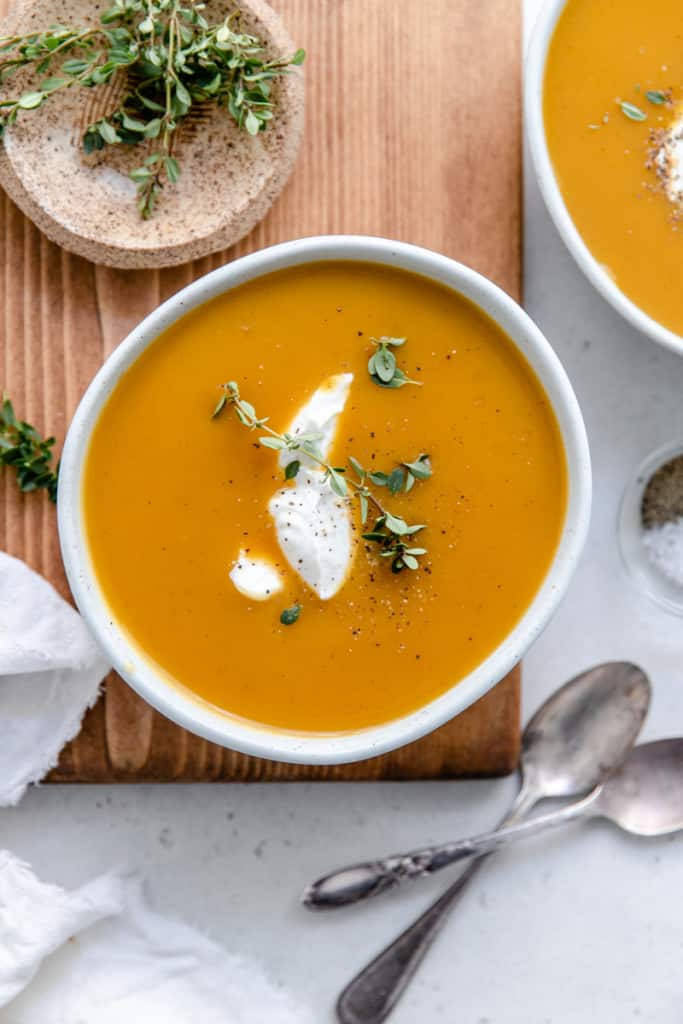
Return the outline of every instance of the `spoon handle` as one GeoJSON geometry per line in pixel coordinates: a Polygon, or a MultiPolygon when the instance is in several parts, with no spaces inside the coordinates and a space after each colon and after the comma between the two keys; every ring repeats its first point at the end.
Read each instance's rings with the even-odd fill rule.
{"type": "Polygon", "coordinates": [[[566,822],[584,814],[595,798],[592,793],[588,798],[531,821],[496,830],[479,836],[432,846],[404,854],[392,855],[386,858],[361,863],[330,873],[310,885],[302,895],[302,902],[310,909],[332,909],[356,903],[383,893],[405,881],[428,876],[460,860],[493,852],[512,842],[566,822]]]}
{"type": "Polygon", "coordinates": [[[302,894],[301,901],[308,909],[315,910],[333,909],[354,904],[376,896],[393,888],[405,881],[427,876],[456,861],[470,856],[476,851],[470,839],[429,847],[403,854],[391,855],[385,858],[359,863],[340,869],[320,878],[307,887],[302,894]]]}
{"type": "MultiPolygon", "coordinates": [[[[336,1010],[340,1024],[379,1024],[386,1019],[404,991],[446,919],[449,912],[485,860],[483,856],[472,861],[453,884],[411,925],[352,980],[340,995],[336,1010]]],[[[523,786],[509,812],[501,822],[501,826],[514,823],[521,819],[538,800],[535,792],[523,786]]]]}

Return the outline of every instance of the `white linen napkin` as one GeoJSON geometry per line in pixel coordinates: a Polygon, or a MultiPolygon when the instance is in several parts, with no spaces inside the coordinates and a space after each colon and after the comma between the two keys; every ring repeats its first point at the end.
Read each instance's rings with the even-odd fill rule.
{"type": "Polygon", "coordinates": [[[0,551],[0,806],[17,803],[30,783],[40,779],[56,764],[61,747],[78,732],[84,712],[97,700],[100,683],[110,669],[77,612],[61,598],[50,584],[20,561],[0,551]]]}
{"type": "MultiPolygon", "coordinates": [[[[140,879],[110,872],[71,892],[39,881],[28,866],[6,850],[0,850],[0,1024],[195,1024],[314,1024],[310,1011],[271,983],[258,964],[231,954],[194,929],[159,915],[145,904],[140,879]]],[[[37,781],[55,764],[62,746],[77,733],[84,712],[94,703],[109,667],[78,614],[46,581],[20,561],[0,552],[0,807],[17,803],[30,783],[37,781]]]]}
{"type": "Polygon", "coordinates": [[[178,1024],[313,1024],[312,1013],[267,978],[258,964],[226,951],[194,929],[155,913],[145,902],[139,878],[106,875],[72,892],[39,882],[27,866],[6,853],[0,853],[0,1006],[12,1000],[0,1014],[3,1024],[178,1024]]]}

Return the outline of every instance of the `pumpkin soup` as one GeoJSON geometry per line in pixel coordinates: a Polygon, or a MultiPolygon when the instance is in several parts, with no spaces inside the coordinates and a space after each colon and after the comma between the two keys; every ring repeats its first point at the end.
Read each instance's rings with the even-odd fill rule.
{"type": "Polygon", "coordinates": [[[548,400],[534,372],[496,324],[462,296],[416,275],[378,265],[332,262],[284,270],[249,282],[188,313],[148,347],[121,379],[101,412],[89,445],[83,483],[84,520],[95,573],[115,620],[172,681],[233,715],[273,727],[320,732],[347,731],[395,719],[443,693],[489,655],[521,618],[549,569],[560,537],[566,506],[566,464],[559,429],[548,400]]]}
{"type": "Polygon", "coordinates": [[[576,228],[597,261],[604,265],[621,291],[649,316],[683,336],[683,40],[680,3],[663,0],[653,9],[633,0],[569,0],[556,26],[548,52],[544,86],[544,114],[547,143],[559,187],[576,228]]]}

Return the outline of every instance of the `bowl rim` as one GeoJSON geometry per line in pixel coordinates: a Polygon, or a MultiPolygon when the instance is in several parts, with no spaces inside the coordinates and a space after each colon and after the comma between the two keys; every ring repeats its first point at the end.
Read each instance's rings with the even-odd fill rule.
{"type": "Polygon", "coordinates": [[[466,709],[511,671],[547,623],[565,593],[582,550],[589,523],[591,502],[591,475],[588,442],[580,409],[567,375],[550,344],[520,306],[500,288],[476,272],[440,254],[405,243],[380,238],[344,235],[311,237],[278,244],[226,264],[185,287],[145,318],[107,359],[85,391],[68,431],[61,460],[58,497],[59,538],[67,577],[78,608],[102,648],[121,676],[149,703],[174,722],[212,742],[255,756],[286,762],[308,764],[341,764],[376,756],[420,738],[466,709]],[[98,586],[87,548],[81,506],[81,477],[90,434],[101,409],[123,373],[161,332],[190,310],[247,281],[283,268],[313,262],[342,260],[381,264],[411,271],[441,283],[469,298],[501,327],[532,366],[540,380],[559,423],[566,457],[569,489],[564,525],[555,558],[531,603],[508,636],[481,664],[439,697],[401,718],[352,732],[311,734],[282,730],[238,719],[204,702],[169,681],[117,625],[98,586]]]}
{"type": "Polygon", "coordinates": [[[531,35],[525,63],[524,106],[524,117],[532,164],[547,209],[559,233],[574,259],[590,282],[606,301],[632,325],[661,345],[683,355],[683,338],[647,314],[625,295],[593,255],[581,236],[571,217],[563,199],[548,150],[543,115],[543,89],[548,51],[557,23],[569,0],[546,0],[540,10],[531,35]]]}

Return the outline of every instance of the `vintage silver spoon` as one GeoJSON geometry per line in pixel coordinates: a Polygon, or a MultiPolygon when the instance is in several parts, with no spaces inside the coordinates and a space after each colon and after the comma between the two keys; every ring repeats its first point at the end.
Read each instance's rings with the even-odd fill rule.
{"type": "MultiPolygon", "coordinates": [[[[546,701],[529,722],[523,734],[521,762],[522,784],[518,796],[500,826],[516,824],[539,801],[548,797],[566,797],[586,794],[615,771],[621,765],[635,742],[649,707],[650,683],[641,669],[629,663],[615,662],[601,665],[581,674],[566,684],[546,701]]],[[[458,898],[486,857],[481,857],[472,861],[445,893],[349,983],[337,1002],[337,1015],[341,1024],[379,1024],[389,1015],[423,958],[458,898]]],[[[309,889],[303,897],[307,906],[316,906],[308,899],[309,889]]]]}
{"type": "MultiPolygon", "coordinates": [[[[619,764],[635,741],[649,702],[649,684],[640,670],[628,664],[610,663],[591,670],[572,680],[553,695],[532,718],[524,732],[521,759],[523,785],[511,813],[517,818],[541,798],[583,795],[619,764]]],[[[302,902],[310,909],[333,909],[375,896],[396,886],[402,881],[427,876],[457,860],[489,851],[472,849],[471,843],[485,840],[488,836],[455,844],[448,843],[353,865],[328,874],[310,885],[302,895],[302,902]]]]}
{"type": "MultiPolygon", "coordinates": [[[[368,874],[395,872],[397,879],[419,877],[461,860],[494,852],[516,841],[581,818],[602,817],[617,825],[624,831],[641,836],[658,836],[683,829],[683,739],[670,739],[635,747],[619,770],[585,797],[546,815],[541,815],[520,824],[498,829],[485,834],[374,862],[368,874]],[[427,869],[422,866],[426,859],[427,869]]],[[[335,881],[345,874],[330,875],[322,884],[333,892],[335,881]]],[[[355,870],[360,872],[365,865],[359,865],[355,870]]]]}

